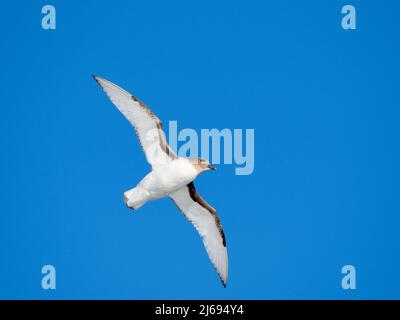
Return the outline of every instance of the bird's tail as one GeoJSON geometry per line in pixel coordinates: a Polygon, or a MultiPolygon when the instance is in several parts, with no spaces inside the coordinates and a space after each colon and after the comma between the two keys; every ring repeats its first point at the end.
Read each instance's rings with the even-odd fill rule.
{"type": "Polygon", "coordinates": [[[138,209],[148,201],[148,193],[146,190],[139,186],[136,187],[125,192],[124,193],[124,201],[127,206],[132,209],[137,210],[138,209]]]}

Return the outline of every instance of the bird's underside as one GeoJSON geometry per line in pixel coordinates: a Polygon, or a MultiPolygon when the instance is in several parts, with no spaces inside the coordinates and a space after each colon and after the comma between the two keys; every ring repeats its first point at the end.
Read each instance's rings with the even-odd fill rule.
{"type": "Polygon", "coordinates": [[[196,164],[192,159],[178,158],[167,142],[161,121],[146,105],[121,88],[107,80],[93,76],[114,104],[134,127],[147,160],[152,167],[152,171],[134,188],[124,193],[124,198],[128,207],[137,209],[148,201],[168,196],[183,214],[194,226],[202,238],[206,250],[224,286],[226,286],[228,274],[228,261],[225,236],[218,216],[214,208],[203,200],[196,190],[193,181],[200,172],[214,168],[205,160],[200,158],[196,164]]]}

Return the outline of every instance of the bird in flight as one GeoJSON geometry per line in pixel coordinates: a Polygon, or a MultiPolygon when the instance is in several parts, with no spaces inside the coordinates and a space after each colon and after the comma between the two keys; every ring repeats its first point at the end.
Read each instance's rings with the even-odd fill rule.
{"type": "Polygon", "coordinates": [[[149,201],[165,197],[169,197],[183,214],[194,226],[202,238],[206,251],[218,274],[224,287],[226,287],[228,272],[228,260],[225,236],[218,216],[215,209],[208,204],[197,192],[193,182],[200,173],[215,168],[205,158],[192,158],[178,157],[168,144],[163,129],[161,121],[146,105],[126,91],[113,83],[97,76],[92,76],[105,92],[111,101],[128,120],[134,128],[147,160],[153,169],[136,186],[124,193],[124,202],[130,208],[136,210],[149,201]]]}

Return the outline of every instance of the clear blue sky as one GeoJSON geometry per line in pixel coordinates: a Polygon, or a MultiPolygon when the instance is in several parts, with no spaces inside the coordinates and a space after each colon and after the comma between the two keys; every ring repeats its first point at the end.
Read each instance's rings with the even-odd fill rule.
{"type": "Polygon", "coordinates": [[[0,16],[1,54],[0,90],[1,98],[0,135],[0,298],[133,298],[253,298],[257,299],[294,298],[400,298],[400,239],[399,66],[399,5],[397,1],[349,1],[357,8],[357,31],[344,31],[341,27],[341,9],[348,1],[134,1],[53,1],[57,11],[57,30],[45,32],[41,27],[41,8],[47,1],[9,1],[2,3],[0,16]],[[255,172],[249,176],[235,176],[233,165],[218,165],[218,171],[199,176],[197,189],[218,211],[226,232],[230,263],[229,281],[226,290],[222,287],[207,257],[197,233],[168,199],[147,204],[134,214],[122,202],[122,193],[136,184],[149,169],[130,125],[111,104],[90,76],[93,72],[123,86],[147,103],[163,121],[177,120],[180,128],[255,128],[255,172]],[[41,267],[50,263],[57,268],[57,291],[41,290],[41,267]],[[349,292],[341,289],[341,266],[353,264],[357,270],[357,290],[349,292]]]}

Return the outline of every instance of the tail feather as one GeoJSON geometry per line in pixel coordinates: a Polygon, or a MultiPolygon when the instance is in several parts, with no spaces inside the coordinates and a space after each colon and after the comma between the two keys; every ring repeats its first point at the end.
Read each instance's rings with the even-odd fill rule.
{"type": "Polygon", "coordinates": [[[148,201],[148,195],[147,191],[140,187],[136,187],[134,188],[129,190],[124,193],[124,201],[127,206],[132,209],[137,210],[138,209],[148,201]]]}

